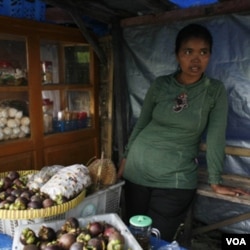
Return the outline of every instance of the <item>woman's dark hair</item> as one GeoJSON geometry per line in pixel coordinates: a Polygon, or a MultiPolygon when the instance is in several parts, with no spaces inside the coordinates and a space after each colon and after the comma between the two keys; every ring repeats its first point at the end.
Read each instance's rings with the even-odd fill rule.
{"type": "Polygon", "coordinates": [[[211,34],[209,30],[203,26],[202,26],[198,24],[189,24],[180,30],[177,36],[175,44],[175,53],[178,54],[178,52],[183,42],[184,42],[190,39],[191,38],[200,38],[207,42],[210,46],[210,54],[212,51],[213,39],[211,34]]]}

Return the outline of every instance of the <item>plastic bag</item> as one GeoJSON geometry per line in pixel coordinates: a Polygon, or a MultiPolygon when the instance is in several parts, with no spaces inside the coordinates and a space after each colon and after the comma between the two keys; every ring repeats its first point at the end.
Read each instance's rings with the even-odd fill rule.
{"type": "Polygon", "coordinates": [[[30,177],[28,182],[27,185],[31,190],[40,190],[41,187],[55,174],[61,169],[65,167],[64,166],[58,165],[53,165],[51,166],[47,166],[42,168],[39,172],[34,174],[31,176],[30,177]]]}
{"type": "Polygon", "coordinates": [[[88,168],[86,166],[79,164],[73,164],[75,165],[68,166],[61,169],[55,174],[42,186],[40,190],[44,193],[49,195],[53,200],[55,200],[59,197],[65,197],[68,199],[70,199],[74,197],[81,192],[84,188],[88,187],[91,183],[91,179],[90,177],[88,168]]]}

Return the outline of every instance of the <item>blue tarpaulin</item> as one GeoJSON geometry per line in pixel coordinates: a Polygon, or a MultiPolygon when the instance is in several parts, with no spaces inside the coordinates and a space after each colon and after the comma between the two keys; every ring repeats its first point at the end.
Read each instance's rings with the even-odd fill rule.
{"type": "Polygon", "coordinates": [[[209,4],[213,4],[218,2],[218,0],[168,0],[171,2],[177,5],[182,8],[188,8],[190,7],[204,5],[209,4]]]}

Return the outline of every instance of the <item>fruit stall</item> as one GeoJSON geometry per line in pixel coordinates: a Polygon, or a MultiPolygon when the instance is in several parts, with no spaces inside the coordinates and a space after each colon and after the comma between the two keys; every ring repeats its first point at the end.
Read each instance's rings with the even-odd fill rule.
{"type": "MultiPolygon", "coordinates": [[[[123,207],[122,193],[125,182],[117,179],[117,167],[123,156],[125,146],[140,111],[145,91],[156,76],[166,74],[176,68],[171,48],[173,44],[173,34],[183,25],[194,21],[208,26],[213,32],[216,44],[221,45],[213,54],[213,65],[207,70],[218,78],[223,78],[229,94],[230,106],[228,124],[225,166],[228,173],[240,174],[248,178],[250,173],[247,167],[250,163],[249,110],[248,99],[250,49],[249,51],[250,4],[248,0],[229,0],[179,1],[161,1],[136,0],[134,5],[122,0],[85,1],[37,0],[0,0],[0,45],[7,50],[0,50],[0,232],[0,250],[72,250],[95,249],[141,250],[142,246],[122,219],[123,207]],[[245,154],[234,154],[238,149],[245,154]]],[[[248,212],[249,206],[243,206],[241,197],[236,197],[238,204],[223,200],[212,202],[214,198],[213,192],[211,197],[199,197],[195,211],[196,218],[206,224],[217,219],[216,216],[226,220],[233,213],[248,212]]],[[[149,240],[153,250],[165,249],[173,243],[172,247],[185,250],[175,242],[166,242],[150,235],[149,240]]],[[[249,232],[250,220],[248,219],[233,226],[229,225],[225,228],[227,232],[249,232]]],[[[204,160],[202,149],[200,163],[204,160]]]]}
{"type": "MultiPolygon", "coordinates": [[[[1,202],[0,203],[0,249],[11,250],[65,250],[88,249],[106,249],[141,250],[142,248],[137,239],[132,233],[127,225],[125,225],[120,216],[120,200],[122,188],[124,181],[118,181],[110,175],[110,169],[114,167],[111,161],[106,159],[104,164],[102,160],[97,160],[92,164],[87,167],[83,165],[77,164],[66,166],[56,165],[42,168],[40,171],[12,171],[1,173],[0,178],[0,186],[1,190],[0,195],[1,202]],[[100,166],[98,161],[102,161],[101,175],[98,170],[100,166]]],[[[154,246],[163,246],[170,243],[168,243],[156,238],[152,237],[149,239],[154,246]]]]}
{"type": "MultiPolygon", "coordinates": [[[[1,173],[0,176],[0,249],[11,250],[67,250],[88,249],[113,250],[111,249],[132,250],[141,250],[143,245],[139,244],[140,240],[133,232],[131,228],[123,222],[120,212],[120,201],[122,189],[125,181],[117,181],[114,165],[109,159],[97,159],[88,166],[80,164],[75,164],[68,166],[55,165],[51,166],[47,166],[38,171],[12,171],[1,173]]],[[[170,244],[157,237],[148,236],[148,230],[146,227],[146,235],[151,245],[157,249],[170,244]]],[[[178,246],[181,250],[185,249],[178,246]]]]}

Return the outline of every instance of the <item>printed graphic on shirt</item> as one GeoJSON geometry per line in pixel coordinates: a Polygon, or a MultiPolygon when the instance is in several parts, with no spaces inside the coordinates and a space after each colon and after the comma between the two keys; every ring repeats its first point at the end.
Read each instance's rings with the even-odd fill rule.
{"type": "Polygon", "coordinates": [[[187,99],[187,95],[186,93],[182,93],[178,95],[175,99],[175,106],[173,106],[173,111],[176,112],[181,112],[183,109],[188,107],[187,99]]]}

